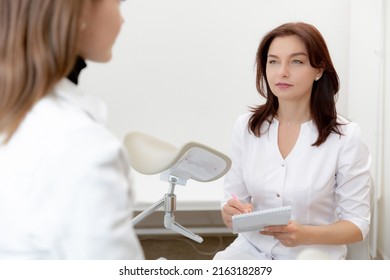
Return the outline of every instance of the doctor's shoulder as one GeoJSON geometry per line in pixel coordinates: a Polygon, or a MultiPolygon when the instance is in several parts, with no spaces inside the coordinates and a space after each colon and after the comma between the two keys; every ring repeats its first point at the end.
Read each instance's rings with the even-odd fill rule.
{"type": "Polygon", "coordinates": [[[341,115],[337,116],[338,127],[340,131],[341,135],[339,135],[340,139],[345,140],[343,141],[356,140],[363,140],[362,131],[360,125],[356,122],[352,121],[341,115]]]}
{"type": "Polygon", "coordinates": [[[360,156],[364,156],[369,157],[370,152],[367,145],[362,132],[360,125],[356,122],[350,120],[342,116],[338,115],[337,121],[340,125],[338,127],[341,135],[335,133],[331,133],[328,137],[330,141],[326,141],[335,144],[334,148],[338,147],[339,152],[343,153],[351,154],[349,153],[356,154],[360,154],[360,156]]]}

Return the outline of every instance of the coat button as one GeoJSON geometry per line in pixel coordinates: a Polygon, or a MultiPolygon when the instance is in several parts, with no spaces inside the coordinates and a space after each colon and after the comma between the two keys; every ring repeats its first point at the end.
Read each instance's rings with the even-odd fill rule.
{"type": "Polygon", "coordinates": [[[276,195],[279,199],[280,195],[278,192],[276,195]]]}

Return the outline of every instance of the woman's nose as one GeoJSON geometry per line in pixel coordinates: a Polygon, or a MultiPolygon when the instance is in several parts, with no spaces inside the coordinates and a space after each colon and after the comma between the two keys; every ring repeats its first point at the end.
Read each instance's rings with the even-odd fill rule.
{"type": "Polygon", "coordinates": [[[289,77],[289,71],[288,64],[284,63],[281,63],[279,71],[279,74],[282,78],[289,77]]]}

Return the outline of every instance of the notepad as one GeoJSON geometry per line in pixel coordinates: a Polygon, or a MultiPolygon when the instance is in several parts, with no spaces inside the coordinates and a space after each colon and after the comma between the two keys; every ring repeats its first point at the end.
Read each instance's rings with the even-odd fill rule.
{"type": "Polygon", "coordinates": [[[282,207],[275,208],[243,214],[237,215],[232,216],[233,224],[233,233],[237,233],[257,230],[258,231],[262,230],[264,227],[272,225],[286,225],[290,219],[291,213],[291,206],[286,206],[282,207]]]}

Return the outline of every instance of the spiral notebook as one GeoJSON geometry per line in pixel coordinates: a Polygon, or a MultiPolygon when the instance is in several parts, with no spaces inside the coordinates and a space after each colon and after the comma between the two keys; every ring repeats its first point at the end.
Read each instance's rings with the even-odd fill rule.
{"type": "Polygon", "coordinates": [[[282,207],[275,208],[259,211],[237,215],[232,216],[233,224],[233,233],[237,233],[257,230],[258,231],[262,230],[264,227],[272,225],[286,225],[290,219],[291,213],[291,206],[286,206],[282,207]]]}

